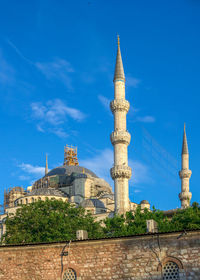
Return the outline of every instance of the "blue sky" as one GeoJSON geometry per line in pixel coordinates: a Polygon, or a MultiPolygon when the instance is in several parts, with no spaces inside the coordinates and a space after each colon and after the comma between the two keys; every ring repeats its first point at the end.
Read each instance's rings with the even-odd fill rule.
{"type": "Polygon", "coordinates": [[[128,129],[133,138],[129,147],[129,162],[133,170],[133,176],[130,182],[130,194],[131,200],[138,203],[143,199],[149,200],[151,204],[160,209],[176,208],[180,206],[178,196],[182,184],[178,176],[181,162],[181,151],[184,121],[186,126],[190,155],[190,167],[192,171],[190,186],[193,196],[191,201],[199,201],[200,191],[198,180],[200,152],[199,146],[200,68],[200,2],[196,0],[156,1],[81,0],[67,1],[62,0],[8,1],[0,0],[0,93],[1,161],[0,200],[3,204],[3,193],[5,188],[16,186],[27,186],[44,174],[45,154],[49,156],[49,167],[53,168],[62,164],[64,144],[71,144],[78,147],[79,164],[90,169],[113,184],[108,171],[113,163],[112,146],[108,137],[113,129],[113,117],[109,109],[109,103],[113,98],[113,76],[117,45],[116,35],[120,33],[121,49],[126,78],[126,97],[132,105],[127,117],[128,129]]]}

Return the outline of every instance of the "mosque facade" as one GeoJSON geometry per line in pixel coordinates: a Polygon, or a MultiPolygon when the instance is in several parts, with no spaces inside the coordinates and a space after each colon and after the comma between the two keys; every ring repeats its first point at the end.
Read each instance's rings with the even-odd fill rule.
{"type": "MultiPolygon", "coordinates": [[[[115,69],[114,80],[114,100],[109,104],[114,117],[114,131],[110,134],[110,139],[114,149],[114,164],[110,171],[111,176],[114,181],[114,192],[109,184],[104,179],[100,178],[93,172],[85,167],[79,166],[77,155],[77,148],[70,146],[66,146],[64,152],[64,164],[49,171],[48,168],[48,160],[46,157],[46,164],[44,176],[38,180],[30,187],[26,190],[21,187],[15,187],[5,191],[4,198],[4,214],[0,215],[1,235],[5,233],[5,228],[4,223],[6,218],[9,213],[15,213],[17,208],[24,204],[32,203],[39,200],[52,199],[57,199],[72,203],[76,206],[81,206],[92,213],[98,220],[113,216],[115,214],[124,214],[128,211],[134,211],[139,204],[129,201],[129,180],[131,177],[132,171],[128,164],[128,146],[131,140],[131,134],[127,131],[126,120],[126,116],[130,106],[129,102],[125,98],[125,77],[121,54],[119,38],[118,39],[118,46],[115,69]]],[[[189,156],[185,126],[184,129],[182,150],[182,167],[179,173],[181,180],[181,191],[179,195],[182,208],[189,207],[192,194],[189,189],[189,181],[191,174],[189,167],[189,156]]],[[[145,208],[150,209],[150,203],[146,200],[142,200],[140,204],[142,210],[145,208]]]]}

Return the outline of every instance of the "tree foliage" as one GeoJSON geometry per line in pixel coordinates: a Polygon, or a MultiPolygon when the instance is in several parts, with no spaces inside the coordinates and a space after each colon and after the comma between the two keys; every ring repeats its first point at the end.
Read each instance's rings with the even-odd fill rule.
{"type": "Polygon", "coordinates": [[[199,204],[195,202],[190,208],[177,210],[171,218],[167,217],[163,211],[157,210],[154,207],[152,212],[147,209],[141,210],[141,206],[138,206],[135,212],[127,212],[125,216],[121,215],[122,216],[116,215],[112,218],[106,218],[104,222],[106,226],[103,228],[105,236],[111,236],[115,237],[120,236],[124,236],[138,234],[142,234],[146,232],[146,220],[153,219],[158,223],[158,231],[161,232],[179,231],[183,230],[200,229],[200,209],[199,204]]]}
{"type": "Polygon", "coordinates": [[[85,212],[85,209],[80,207],[76,208],[69,203],[58,200],[47,200],[45,201],[39,201],[26,205],[22,205],[22,207],[18,208],[15,215],[9,215],[6,221],[6,232],[3,238],[3,242],[6,244],[33,243],[42,242],[49,242],[56,241],[71,240],[76,238],[76,231],[82,229],[87,230],[89,238],[96,238],[101,237],[103,233],[101,228],[100,223],[95,221],[91,214],[85,212]]]}
{"type": "Polygon", "coordinates": [[[87,230],[89,238],[114,237],[125,236],[137,234],[142,234],[146,232],[146,220],[153,219],[158,223],[158,231],[161,232],[177,231],[195,229],[200,229],[200,207],[198,203],[193,203],[192,207],[186,209],[178,210],[176,212],[171,218],[167,217],[163,211],[157,210],[153,208],[152,212],[147,209],[141,210],[141,206],[138,206],[135,212],[127,212],[126,215],[116,215],[111,218],[106,218],[102,223],[96,222],[90,213],[86,213],[84,209],[80,207],[77,208],[66,202],[55,200],[47,200],[45,201],[38,201],[32,204],[24,205],[18,209],[15,215],[8,216],[6,223],[6,233],[3,238],[3,243],[8,244],[31,243],[41,242],[64,241],[76,239],[76,231],[82,229],[87,230]]]}

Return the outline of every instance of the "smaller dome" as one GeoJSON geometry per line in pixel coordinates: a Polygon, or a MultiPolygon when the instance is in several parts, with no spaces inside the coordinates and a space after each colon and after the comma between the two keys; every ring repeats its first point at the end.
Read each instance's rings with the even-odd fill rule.
{"type": "Polygon", "coordinates": [[[147,200],[143,200],[139,203],[142,204],[150,204],[147,200]]]}
{"type": "Polygon", "coordinates": [[[101,201],[97,199],[85,199],[87,200],[83,200],[80,204],[80,206],[82,206],[84,208],[89,208],[87,207],[94,208],[105,208],[104,203],[101,201]]]}

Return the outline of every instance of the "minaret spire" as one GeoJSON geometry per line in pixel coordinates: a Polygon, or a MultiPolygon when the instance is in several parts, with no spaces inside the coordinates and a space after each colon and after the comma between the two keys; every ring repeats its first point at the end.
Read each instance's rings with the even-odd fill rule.
{"type": "Polygon", "coordinates": [[[179,195],[179,197],[181,201],[181,206],[182,208],[186,208],[190,206],[190,202],[192,195],[190,191],[189,190],[189,180],[191,176],[192,173],[190,169],[189,171],[189,154],[187,141],[185,125],[184,123],[183,143],[182,146],[182,167],[180,173],[179,171],[179,175],[181,180],[181,192],[179,195]]]}
{"type": "Polygon", "coordinates": [[[114,116],[114,131],[110,134],[111,142],[114,147],[114,167],[110,169],[112,179],[114,180],[115,192],[115,213],[120,214],[124,214],[130,210],[129,193],[129,186],[128,181],[131,176],[131,169],[128,165],[128,146],[130,142],[131,137],[126,128],[126,115],[129,110],[130,104],[125,98],[125,78],[122,60],[120,48],[119,35],[118,38],[118,46],[114,78],[114,100],[110,102],[110,107],[112,112],[114,116]]]}
{"type": "Polygon", "coordinates": [[[48,172],[48,155],[46,153],[46,161],[45,172],[45,176],[48,172]]]}
{"type": "Polygon", "coordinates": [[[184,124],[184,130],[183,139],[182,150],[182,154],[189,154],[188,149],[187,139],[186,135],[185,122],[184,124]]]}
{"type": "Polygon", "coordinates": [[[123,65],[122,60],[120,46],[120,39],[118,34],[117,38],[118,42],[118,47],[116,59],[115,71],[114,76],[114,82],[119,79],[125,82],[125,78],[123,65]]]}

